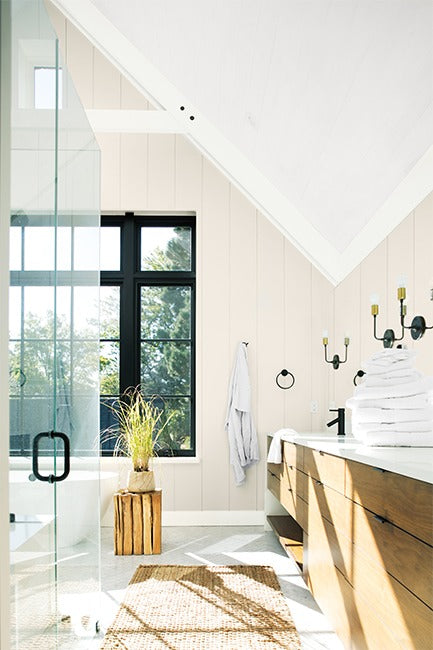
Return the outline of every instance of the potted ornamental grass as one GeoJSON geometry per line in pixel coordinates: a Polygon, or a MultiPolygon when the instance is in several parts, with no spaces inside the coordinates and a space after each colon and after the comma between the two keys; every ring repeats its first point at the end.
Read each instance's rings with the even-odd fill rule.
{"type": "Polygon", "coordinates": [[[140,386],[128,388],[122,397],[117,400],[109,407],[115,414],[118,423],[116,429],[110,431],[110,438],[117,437],[113,454],[130,457],[133,468],[129,471],[127,488],[129,492],[138,493],[150,492],[155,489],[154,473],[150,466],[151,459],[156,455],[156,448],[158,439],[172,417],[173,413],[162,422],[163,411],[154,404],[156,397],[144,398],[140,390],[140,386]]]}

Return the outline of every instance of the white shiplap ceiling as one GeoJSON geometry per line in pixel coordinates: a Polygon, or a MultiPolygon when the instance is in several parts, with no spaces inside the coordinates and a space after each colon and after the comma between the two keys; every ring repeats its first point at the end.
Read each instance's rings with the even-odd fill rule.
{"type": "Polygon", "coordinates": [[[339,282],[433,187],[433,5],[431,0],[141,0],[57,0],[57,4],[112,61],[163,108],[184,121],[192,112],[196,119],[188,125],[189,136],[230,176],[332,281],[339,282]],[[187,113],[179,114],[179,104],[186,105],[187,113]]]}

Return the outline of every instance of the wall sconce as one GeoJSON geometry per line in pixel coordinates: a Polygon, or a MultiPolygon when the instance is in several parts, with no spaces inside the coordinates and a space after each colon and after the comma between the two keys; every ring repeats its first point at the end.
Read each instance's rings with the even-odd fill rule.
{"type": "MultiPolygon", "coordinates": [[[[400,278],[398,283],[397,296],[400,303],[400,314],[401,336],[397,337],[393,329],[386,329],[382,337],[377,336],[376,324],[377,316],[379,313],[379,296],[373,293],[370,298],[371,304],[371,314],[373,315],[374,323],[373,333],[376,340],[382,341],[385,348],[392,348],[395,342],[403,339],[405,334],[405,330],[409,329],[413,340],[417,340],[421,338],[427,329],[433,329],[433,326],[427,326],[423,316],[415,316],[412,321],[411,325],[405,325],[405,318],[407,314],[407,307],[404,302],[406,299],[406,288],[404,278],[400,278]]],[[[433,301],[433,288],[431,291],[431,298],[433,301]]]]}
{"type": "Polygon", "coordinates": [[[344,360],[340,359],[339,355],[335,354],[331,360],[327,358],[328,334],[328,330],[324,330],[322,334],[322,341],[324,346],[325,354],[325,363],[332,363],[334,369],[337,370],[341,364],[346,363],[347,359],[347,350],[350,340],[347,334],[345,335],[344,340],[345,352],[345,356],[344,360]]]}

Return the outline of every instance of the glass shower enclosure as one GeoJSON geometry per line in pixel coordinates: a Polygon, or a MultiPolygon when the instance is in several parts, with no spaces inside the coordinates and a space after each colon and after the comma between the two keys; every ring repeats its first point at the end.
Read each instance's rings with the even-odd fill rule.
{"type": "Polygon", "coordinates": [[[97,627],[100,559],[99,446],[99,150],[61,56],[58,41],[41,0],[11,0],[11,62],[12,68],[9,358],[10,400],[10,505],[11,649],[76,647],[76,640],[94,636],[97,627]]]}

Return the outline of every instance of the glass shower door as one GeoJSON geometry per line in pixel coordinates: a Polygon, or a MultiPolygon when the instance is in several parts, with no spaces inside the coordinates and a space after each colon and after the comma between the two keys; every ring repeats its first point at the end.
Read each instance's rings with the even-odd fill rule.
{"type": "Polygon", "coordinates": [[[52,648],[67,647],[75,638],[95,635],[99,586],[99,510],[98,379],[99,349],[98,300],[99,152],[60,55],[59,45],[41,0],[14,0],[12,7],[12,100],[10,306],[10,483],[11,541],[11,647],[21,650],[36,647],[52,648]]]}

